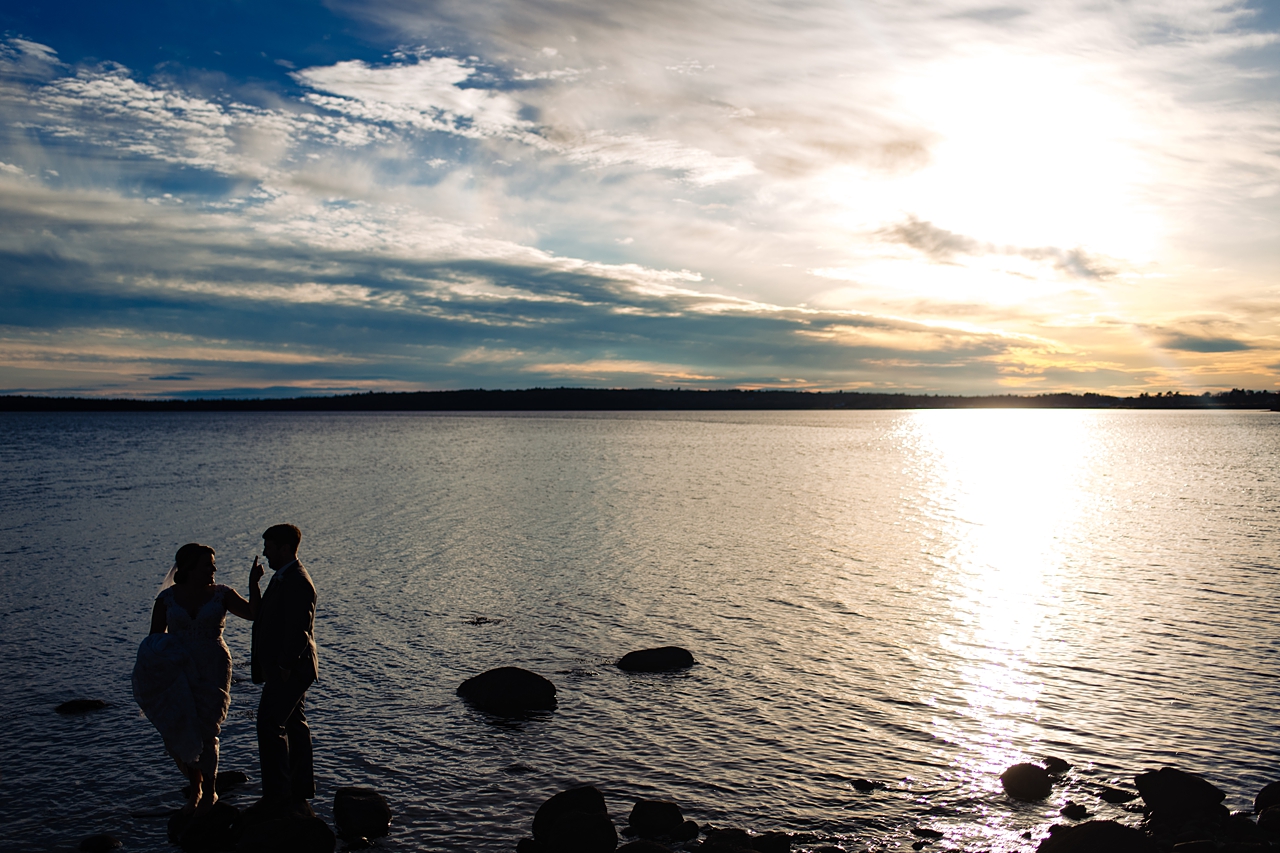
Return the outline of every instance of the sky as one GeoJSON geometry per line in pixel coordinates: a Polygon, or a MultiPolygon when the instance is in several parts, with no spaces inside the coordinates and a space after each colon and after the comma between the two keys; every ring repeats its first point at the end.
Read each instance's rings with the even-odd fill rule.
{"type": "Polygon", "coordinates": [[[0,0],[0,393],[124,397],[283,396],[462,388],[600,387],[767,388],[962,394],[1084,392],[1123,394],[1280,388],[1280,4],[1166,0],[1018,2],[815,0],[241,0],[36,3],[0,0]]]}

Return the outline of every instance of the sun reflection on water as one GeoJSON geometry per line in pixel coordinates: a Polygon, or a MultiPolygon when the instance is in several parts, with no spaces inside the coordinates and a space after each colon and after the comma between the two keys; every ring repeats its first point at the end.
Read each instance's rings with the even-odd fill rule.
{"type": "Polygon", "coordinates": [[[1091,413],[1055,411],[921,411],[909,420],[904,438],[913,444],[919,475],[928,481],[931,504],[928,511],[940,532],[930,545],[935,587],[945,604],[937,628],[936,667],[926,690],[936,711],[931,728],[941,744],[938,757],[950,765],[954,782],[973,793],[999,791],[998,773],[1014,762],[1042,757],[1036,750],[1042,738],[1037,701],[1044,686],[1037,670],[1046,647],[1063,641],[1056,629],[1066,557],[1064,545],[1089,498],[1085,484],[1096,450],[1091,413]]]}

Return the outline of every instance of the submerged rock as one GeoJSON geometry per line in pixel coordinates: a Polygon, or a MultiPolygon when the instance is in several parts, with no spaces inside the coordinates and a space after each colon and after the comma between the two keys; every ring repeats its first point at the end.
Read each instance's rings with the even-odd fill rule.
{"type": "Polygon", "coordinates": [[[696,662],[693,656],[688,650],[674,646],[659,647],[629,652],[616,665],[625,671],[636,672],[662,672],[688,668],[696,662]]]}
{"type": "Polygon", "coordinates": [[[857,779],[852,781],[852,786],[860,792],[865,793],[877,790],[883,790],[887,787],[884,782],[867,779],[857,779]]]}
{"type": "Polygon", "coordinates": [[[1117,788],[1106,786],[1099,793],[1099,798],[1105,802],[1118,805],[1130,802],[1138,798],[1137,793],[1117,788]]]}
{"type": "Polygon", "coordinates": [[[1005,793],[1018,800],[1029,801],[1041,800],[1049,795],[1052,785],[1051,779],[1045,768],[1029,763],[1019,763],[1008,768],[1000,777],[1005,793]]]}
{"type": "Polygon", "coordinates": [[[336,790],[333,805],[333,816],[339,835],[345,840],[372,839],[387,835],[393,814],[385,798],[371,787],[341,787],[336,790]]]}
{"type": "Polygon", "coordinates": [[[107,708],[110,705],[106,701],[98,699],[88,699],[78,698],[60,704],[54,709],[57,713],[66,715],[86,713],[107,708]]]}
{"type": "Polygon", "coordinates": [[[556,688],[549,680],[535,673],[516,667],[500,667],[470,678],[457,688],[457,695],[479,709],[500,713],[518,713],[526,711],[554,710],[556,706],[556,688]]]}
{"type": "Polygon", "coordinates": [[[1080,820],[1089,816],[1088,810],[1084,805],[1068,800],[1064,806],[1060,809],[1060,814],[1072,820],[1080,820]]]}
{"type": "Polygon", "coordinates": [[[1140,831],[1109,820],[1095,820],[1073,826],[1055,827],[1051,830],[1051,835],[1040,843],[1036,849],[1038,853],[1147,853],[1156,851],[1154,843],[1140,831]]]}
{"type": "Polygon", "coordinates": [[[80,843],[78,849],[83,853],[108,853],[123,846],[122,842],[109,834],[101,833],[86,837],[80,843]]]}
{"type": "Polygon", "coordinates": [[[1049,756],[1043,759],[1043,765],[1048,773],[1055,776],[1060,775],[1071,769],[1072,765],[1063,759],[1057,757],[1049,756]]]}

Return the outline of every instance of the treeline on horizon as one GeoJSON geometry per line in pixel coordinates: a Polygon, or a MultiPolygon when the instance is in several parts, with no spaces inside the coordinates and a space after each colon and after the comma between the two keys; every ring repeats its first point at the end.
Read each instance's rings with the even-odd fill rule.
{"type": "Polygon", "coordinates": [[[0,396],[0,412],[83,412],[328,411],[634,411],[657,410],[851,410],[1006,408],[1178,409],[1280,409],[1280,392],[1237,389],[1197,395],[1170,392],[1121,397],[1090,393],[976,396],[834,391],[822,392],[787,390],[601,389],[561,387],[517,390],[451,390],[404,392],[370,392],[345,395],[280,398],[115,399],[78,397],[0,396]]]}

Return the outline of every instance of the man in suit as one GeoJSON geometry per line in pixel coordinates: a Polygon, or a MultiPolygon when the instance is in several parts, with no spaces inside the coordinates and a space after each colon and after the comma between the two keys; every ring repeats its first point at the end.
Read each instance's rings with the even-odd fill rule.
{"type": "Polygon", "coordinates": [[[250,608],[253,620],[251,666],[252,681],[263,686],[257,713],[257,732],[265,806],[282,806],[315,796],[310,733],[304,711],[305,692],[318,676],[318,660],[314,634],[314,618],[317,596],[312,580],[296,556],[302,533],[295,525],[283,524],[270,527],[263,533],[263,553],[274,573],[264,594],[260,592],[258,584],[265,571],[256,557],[250,575],[250,608]]]}

